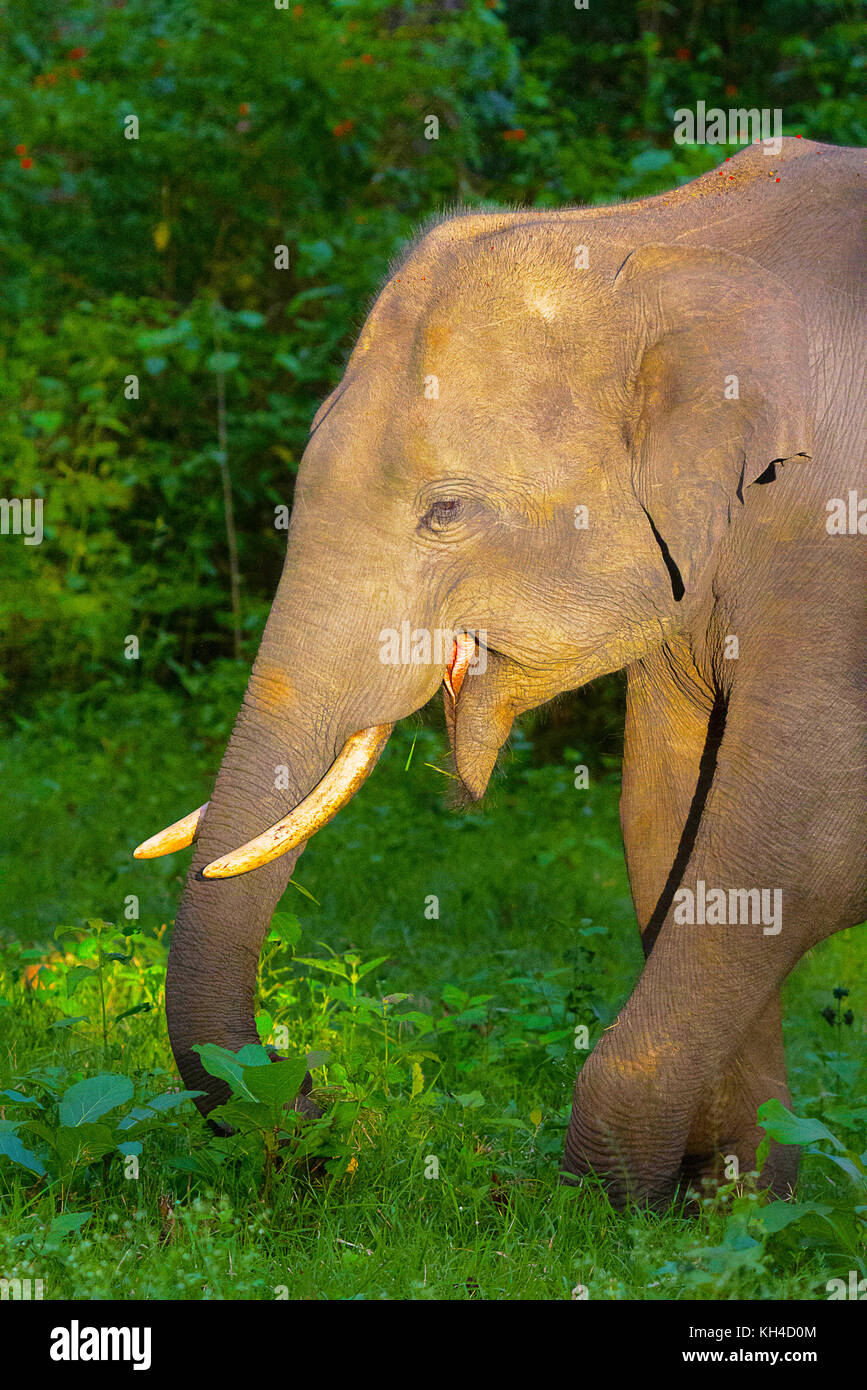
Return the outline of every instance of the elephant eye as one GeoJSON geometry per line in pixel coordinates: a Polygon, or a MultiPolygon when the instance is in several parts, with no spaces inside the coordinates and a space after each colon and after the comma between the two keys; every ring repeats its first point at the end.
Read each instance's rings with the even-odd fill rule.
{"type": "Polygon", "coordinates": [[[432,504],[419,523],[420,528],[432,531],[437,531],[441,530],[460,515],[462,508],[462,502],[458,499],[451,498],[447,499],[440,499],[432,504]]]}

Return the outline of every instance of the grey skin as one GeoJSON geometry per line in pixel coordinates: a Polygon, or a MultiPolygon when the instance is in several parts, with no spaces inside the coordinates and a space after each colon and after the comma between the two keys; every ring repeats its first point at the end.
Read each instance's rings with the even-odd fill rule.
{"type": "MultiPolygon", "coordinates": [[[[425,231],[380,293],[339,386],[318,411],[299,472],[285,568],[199,839],[177,917],[168,971],[167,1012],[172,1045],[185,1085],[205,1090],[204,1114],[225,1096],[190,1049],[209,1040],[234,1049],[256,1040],[252,1009],[259,948],[301,849],[234,879],[202,881],[201,868],[274,824],[318,783],[351,733],[412,715],[438,691],[442,666],[382,664],[380,633],[408,618],[413,628],[485,631],[488,670],[466,678],[453,708],[446,696],[455,766],[470,799],[481,797],[516,715],[617,668],[629,672],[621,821],[635,906],[649,958],[632,996],[585,1063],[576,1084],[564,1164],[571,1174],[602,1174],[615,1202],[666,1203],[684,1174],[696,1183],[735,1154],[743,1172],[755,1163],[757,1105],[773,1096],[789,1103],[780,1024],[780,982],[811,945],[865,917],[862,604],[864,536],[828,534],[828,501],[863,495],[863,312],[860,295],[863,154],[788,138],[777,157],[752,147],[689,186],[620,207],[455,216],[425,231]],[[677,924],[675,891],[708,887],[782,890],[782,926],[677,924]],[[275,768],[289,766],[290,790],[275,788],[275,768]],[[590,525],[576,529],[576,507],[584,506],[590,525]]],[[[796,1152],[773,1145],[763,1179],[785,1194],[796,1177],[796,1152]]]]}

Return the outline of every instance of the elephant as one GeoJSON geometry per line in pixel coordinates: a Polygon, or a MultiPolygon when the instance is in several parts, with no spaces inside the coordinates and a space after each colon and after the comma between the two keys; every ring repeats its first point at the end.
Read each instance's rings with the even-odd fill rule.
{"type": "MultiPolygon", "coordinates": [[[[631,996],[577,1075],[562,1169],[567,1183],[597,1174],[615,1206],[665,1207],[687,1185],[713,1180],[734,1156],[742,1174],[756,1165],[758,1105],[774,1097],[789,1105],[781,1026],[780,984],[811,945],[865,918],[862,592],[867,503],[863,497],[863,313],[859,314],[865,160],[860,151],[786,137],[775,156],[756,144],[674,191],[611,206],[453,213],[425,225],[382,286],[338,385],[316,412],[299,468],[284,569],[210,802],[138,848],[141,859],[196,843],[174,927],[165,991],[169,1035],[180,1074],[207,1116],[226,1092],[202,1067],[193,1045],[214,1042],[233,1049],[257,1040],[252,1011],[259,949],[300,852],[370,774],[395,723],[416,713],[442,688],[455,773],[469,802],[481,798],[517,716],[609,672],[627,672],[621,830],[646,963],[631,996]],[[409,659],[383,660],[383,633],[405,628],[414,641],[409,659]]],[[[781,1196],[792,1193],[799,1152],[773,1142],[759,1181],[781,1196]]],[[[314,1112],[309,1074],[295,1108],[314,1112]]]]}

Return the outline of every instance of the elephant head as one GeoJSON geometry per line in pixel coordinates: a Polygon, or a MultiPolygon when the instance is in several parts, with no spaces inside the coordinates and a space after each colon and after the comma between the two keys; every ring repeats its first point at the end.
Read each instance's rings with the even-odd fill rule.
{"type": "Polygon", "coordinates": [[[142,858],[197,841],[173,937],[167,984],[167,1014],[172,1045],[185,1084],[206,1091],[205,1113],[224,1096],[191,1048],[212,1040],[234,1049],[256,1039],[252,1007],[260,946],[305,841],[339,809],[371,770],[394,723],[424,706],[446,677],[446,710],[455,766],[469,797],[480,798],[516,714],[638,659],[678,629],[707,593],[718,551],[745,490],[775,463],[806,451],[806,370],[796,308],[782,284],[751,261],[710,251],[609,241],[591,247],[591,270],[576,268],[573,226],[515,215],[457,218],[439,225],[417,243],[380,292],[340,384],[319,410],[300,466],[285,565],[243,703],[209,804],[140,848],[142,858]],[[383,660],[385,635],[406,623],[414,638],[410,660],[383,660]],[[445,631],[458,637],[436,658],[436,635],[445,631]]]}

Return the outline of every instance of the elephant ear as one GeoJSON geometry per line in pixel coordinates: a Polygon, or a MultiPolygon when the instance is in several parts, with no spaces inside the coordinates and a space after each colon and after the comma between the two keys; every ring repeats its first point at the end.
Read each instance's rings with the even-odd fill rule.
{"type": "Polygon", "coordinates": [[[748,259],[711,250],[649,246],[631,253],[615,278],[615,292],[627,298],[636,346],[626,432],[631,453],[633,488],[647,516],[668,567],[675,599],[697,587],[736,507],[744,506],[744,489],[752,483],[774,480],[776,465],[796,457],[811,457],[810,400],[806,330],[800,306],[783,281],[748,259]]]}

